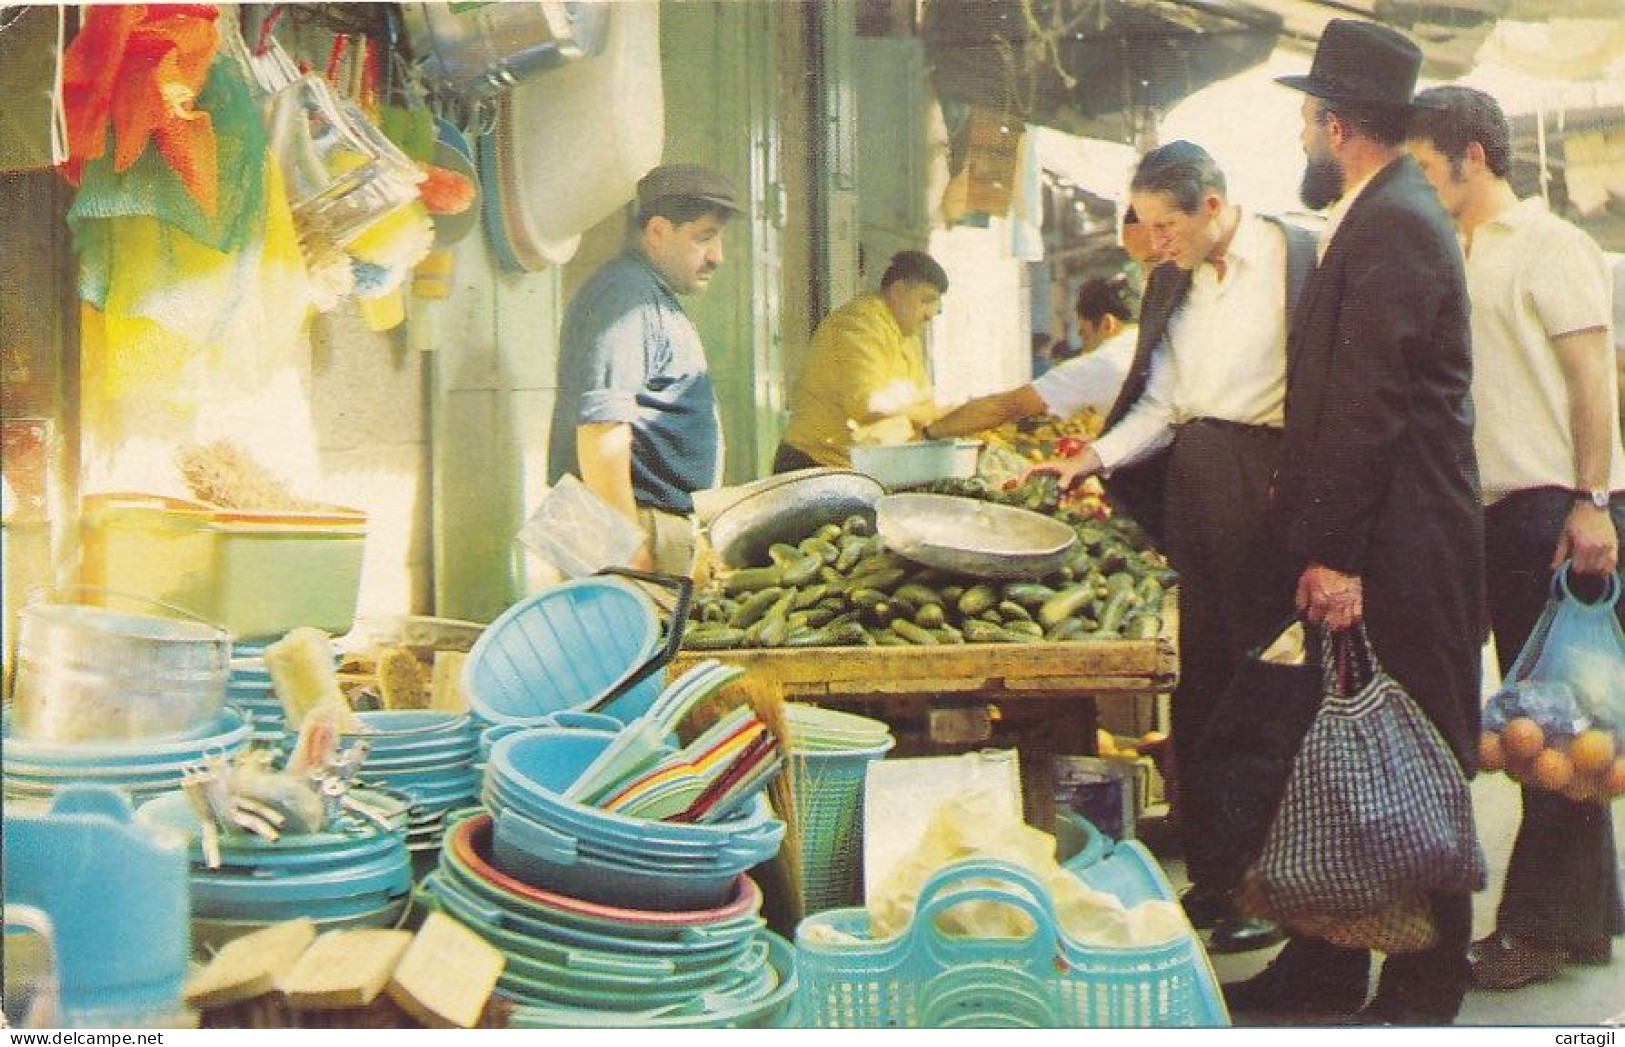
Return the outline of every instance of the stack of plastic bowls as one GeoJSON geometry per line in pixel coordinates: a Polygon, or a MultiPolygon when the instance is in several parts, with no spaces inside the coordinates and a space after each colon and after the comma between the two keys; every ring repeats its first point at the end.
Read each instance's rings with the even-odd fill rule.
{"type": "Polygon", "coordinates": [[[226,706],[206,724],[187,732],[159,737],[65,743],[42,742],[13,736],[5,737],[0,762],[0,779],[6,800],[43,805],[63,786],[82,783],[123,787],[136,803],[179,789],[185,770],[201,761],[205,753],[232,754],[244,747],[249,737],[249,726],[241,712],[226,706]]]}
{"type": "Polygon", "coordinates": [[[219,837],[221,865],[211,870],[205,863],[198,818],[184,795],[174,794],[147,803],[139,811],[140,822],[157,833],[179,833],[190,838],[190,891],[194,949],[217,945],[265,925],[302,916],[314,919],[322,930],[356,926],[381,926],[396,923],[408,902],[412,885],[410,858],[405,846],[405,798],[358,789],[356,798],[394,816],[387,820],[397,827],[386,829],[346,812],[318,833],[284,833],[274,842],[246,832],[222,830],[219,837]]]}
{"type": "MultiPolygon", "coordinates": [[[[234,643],[230,671],[226,686],[226,701],[236,706],[252,718],[253,740],[279,744],[286,727],[286,712],[273,686],[270,673],[264,662],[263,653],[269,642],[234,643]]],[[[335,649],[335,665],[341,657],[335,649]]]]}
{"type": "Polygon", "coordinates": [[[375,711],[356,714],[368,731],[343,737],[344,744],[363,739],[371,746],[360,776],[368,785],[390,789],[410,797],[412,806],[407,825],[406,844],[409,851],[433,853],[439,847],[446,812],[476,804],[482,780],[476,767],[479,744],[468,714],[433,711],[375,711]]]}
{"type": "Polygon", "coordinates": [[[524,1025],[572,1027],[742,1023],[739,1016],[783,1011],[793,990],[793,965],[784,942],[763,928],[760,891],[747,875],[734,875],[721,905],[687,911],[650,910],[602,905],[522,883],[493,864],[493,820],[486,814],[459,820],[445,835],[439,868],[424,880],[419,899],[454,916],[504,952],[507,961],[497,989],[526,1011],[524,1025]]]}
{"type": "Polygon", "coordinates": [[[569,800],[563,794],[618,736],[600,731],[540,728],[509,734],[492,745],[483,798],[495,817],[494,850],[498,866],[521,881],[583,900],[638,909],[692,910],[723,904],[739,874],[775,856],[786,831],[762,796],[746,815],[721,823],[682,823],[630,817],[569,800]]]}

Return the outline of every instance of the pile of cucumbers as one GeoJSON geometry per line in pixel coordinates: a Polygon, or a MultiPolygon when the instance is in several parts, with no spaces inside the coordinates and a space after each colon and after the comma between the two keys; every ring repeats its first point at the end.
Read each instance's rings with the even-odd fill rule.
{"type": "Polygon", "coordinates": [[[769,549],[770,562],[727,572],[696,594],[682,645],[691,649],[851,646],[919,646],[990,643],[1087,642],[1152,638],[1160,633],[1163,592],[1176,578],[1161,556],[1111,521],[1080,518],[1063,510],[1055,515],[1075,528],[1080,543],[1061,569],[1039,581],[995,582],[925,567],[886,549],[867,516],[855,515],[838,524],[825,524],[795,544],[780,543],[769,549]]]}

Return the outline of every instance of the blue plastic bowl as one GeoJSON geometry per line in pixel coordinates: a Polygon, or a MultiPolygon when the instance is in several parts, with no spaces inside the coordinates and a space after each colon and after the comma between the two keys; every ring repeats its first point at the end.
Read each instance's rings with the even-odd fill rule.
{"type": "Polygon", "coordinates": [[[715,907],[725,902],[732,892],[735,877],[756,862],[704,872],[687,869],[659,870],[596,858],[577,849],[572,839],[564,846],[540,824],[509,808],[498,813],[495,822],[494,853],[496,866],[523,882],[575,898],[612,906],[661,911],[686,911],[715,907]]]}
{"type": "MultiPolygon", "coordinates": [[[[462,678],[474,712],[490,724],[524,722],[564,710],[581,709],[604,697],[622,678],[655,655],[660,639],[659,614],[652,600],[635,586],[617,579],[592,577],[574,580],[542,591],[512,606],[487,627],[469,653],[462,678]]],[[[612,714],[623,723],[647,711],[663,688],[662,674],[656,672],[614,702],[612,714]]]]}
{"type": "Polygon", "coordinates": [[[775,853],[784,833],[784,825],[774,817],[764,797],[743,817],[719,823],[681,823],[635,818],[578,803],[562,795],[616,737],[606,732],[541,728],[504,736],[493,746],[486,774],[487,786],[519,812],[573,836],[605,845],[636,848],[639,853],[705,857],[719,848],[738,845],[763,848],[764,859],[775,853]]]}

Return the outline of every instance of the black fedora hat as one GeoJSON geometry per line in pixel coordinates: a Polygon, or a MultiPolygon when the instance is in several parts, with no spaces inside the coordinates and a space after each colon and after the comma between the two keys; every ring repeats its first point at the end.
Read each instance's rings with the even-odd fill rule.
{"type": "Polygon", "coordinates": [[[1326,25],[1318,44],[1309,74],[1278,77],[1276,82],[1328,101],[1401,106],[1410,105],[1422,62],[1422,52],[1414,42],[1394,29],[1375,22],[1347,19],[1331,19],[1326,25]]]}

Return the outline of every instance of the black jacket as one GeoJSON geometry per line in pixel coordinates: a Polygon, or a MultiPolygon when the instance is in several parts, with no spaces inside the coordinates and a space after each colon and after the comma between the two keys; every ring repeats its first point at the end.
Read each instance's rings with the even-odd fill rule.
{"type": "MultiPolygon", "coordinates": [[[[1193,274],[1170,263],[1161,264],[1151,271],[1141,307],[1135,357],[1103,428],[1108,430],[1129,413],[1144,393],[1149,380],[1153,351],[1164,340],[1170,321],[1184,303],[1193,274]]],[[[1102,482],[1114,507],[1139,522],[1159,545],[1163,543],[1164,491],[1168,454],[1165,450],[1141,462],[1114,471],[1102,482]]],[[[1262,216],[1280,227],[1286,239],[1286,314],[1289,326],[1305,279],[1314,262],[1316,237],[1305,229],[1270,216],[1262,216]]]]}
{"type": "Polygon", "coordinates": [[[1274,518],[1293,577],[1314,562],[1363,578],[1366,623],[1379,658],[1429,715],[1470,773],[1476,762],[1483,613],[1483,520],[1472,434],[1469,304],[1460,250],[1452,226],[1414,160],[1403,155],[1375,174],[1348,212],[1303,292],[1289,336],[1286,423],[1275,487],[1274,518]]]}

